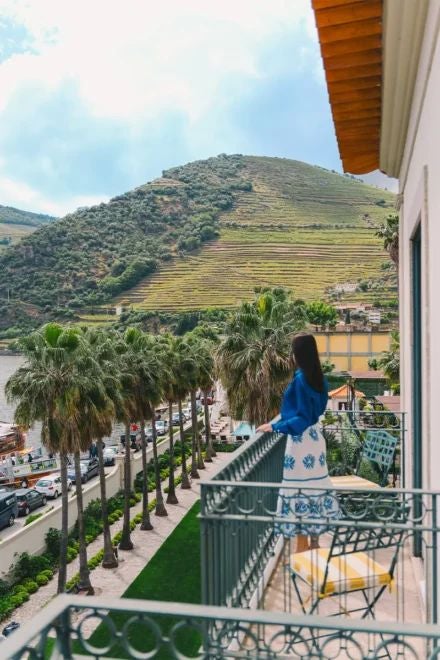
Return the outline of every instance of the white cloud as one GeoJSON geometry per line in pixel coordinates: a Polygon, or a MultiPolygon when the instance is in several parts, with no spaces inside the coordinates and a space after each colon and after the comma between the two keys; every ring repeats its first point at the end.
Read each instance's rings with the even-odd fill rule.
{"type": "MultiPolygon", "coordinates": [[[[26,26],[33,39],[34,52],[14,55],[0,65],[1,104],[4,108],[16,92],[24,87],[40,86],[50,90],[67,81],[74,81],[87,109],[97,116],[123,118],[130,122],[155,117],[171,109],[185,113],[191,121],[195,121],[220,100],[223,81],[234,76],[259,77],[258,58],[267,40],[301,25],[310,34],[314,31],[309,0],[227,0],[164,0],[158,3],[151,0],[46,0],[0,0],[0,7],[5,15],[26,26]]],[[[294,68],[300,62],[292,62],[294,68]]]]}
{"type": "Polygon", "coordinates": [[[75,196],[68,198],[62,202],[56,202],[45,198],[41,193],[25,183],[0,176],[0,198],[2,205],[17,206],[17,199],[21,209],[41,212],[56,216],[62,216],[69,212],[75,211],[79,206],[91,206],[108,200],[108,197],[104,195],[92,196],[75,196]]]}

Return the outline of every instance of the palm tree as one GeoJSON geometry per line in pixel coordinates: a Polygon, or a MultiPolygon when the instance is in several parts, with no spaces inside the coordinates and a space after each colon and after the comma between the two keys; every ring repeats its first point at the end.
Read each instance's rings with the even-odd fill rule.
{"type": "Polygon", "coordinates": [[[283,288],[257,292],[254,302],[243,303],[239,309],[226,323],[224,336],[216,352],[216,360],[219,376],[227,394],[231,414],[234,419],[244,419],[254,425],[264,422],[274,417],[278,410],[281,395],[291,375],[291,340],[295,334],[305,326],[303,307],[292,302],[288,293],[283,288]]]}
{"type": "Polygon", "coordinates": [[[214,342],[208,339],[202,339],[199,343],[198,351],[199,359],[199,386],[203,394],[204,404],[205,440],[205,451],[206,449],[205,460],[212,463],[212,459],[216,454],[212,442],[210,423],[209,407],[207,402],[208,396],[213,389],[214,381],[214,354],[215,346],[214,342]]]}
{"type": "Polygon", "coordinates": [[[179,340],[175,337],[171,335],[165,335],[163,341],[161,355],[165,366],[163,382],[165,399],[168,403],[169,423],[169,472],[168,493],[166,501],[169,504],[178,504],[175,487],[174,439],[174,429],[172,421],[173,409],[173,405],[178,399],[178,388],[177,384],[178,374],[176,369],[177,363],[176,347],[179,340]]]}
{"type": "Polygon", "coordinates": [[[189,359],[188,360],[186,374],[186,383],[190,394],[191,412],[192,448],[190,475],[192,479],[196,479],[200,478],[198,470],[204,468],[203,460],[199,451],[199,442],[198,424],[196,402],[196,395],[198,386],[199,372],[197,338],[191,333],[187,333],[185,340],[185,345],[189,359]]]}
{"type": "Polygon", "coordinates": [[[63,423],[66,442],[74,456],[76,497],[78,514],[77,522],[78,526],[79,556],[79,586],[81,590],[86,590],[88,595],[93,595],[94,591],[90,579],[90,573],[87,561],[87,552],[85,532],[82,481],[80,459],[81,453],[87,451],[96,435],[100,436],[111,431],[111,417],[113,409],[104,386],[104,374],[90,342],[85,339],[85,333],[81,333],[72,366],[72,385],[67,397],[63,398],[59,407],[59,416],[63,423]]]}
{"type": "Polygon", "coordinates": [[[119,546],[122,550],[132,550],[134,546],[131,539],[130,520],[131,476],[130,426],[132,420],[136,419],[136,389],[138,385],[136,373],[138,358],[135,342],[129,340],[133,328],[128,328],[124,335],[114,335],[115,350],[118,357],[120,390],[120,403],[116,409],[116,419],[124,424],[125,434],[124,484],[124,501],[122,534],[119,546]]]}
{"type": "Polygon", "coordinates": [[[42,422],[42,441],[47,450],[60,455],[60,469],[62,496],[62,516],[59,567],[57,593],[65,592],[67,557],[68,527],[68,481],[67,476],[68,454],[71,448],[64,432],[64,425],[59,413],[59,409],[72,390],[72,365],[80,341],[78,331],[64,329],[60,324],[50,323],[30,335],[19,340],[19,345],[27,361],[11,376],[6,385],[5,390],[8,401],[16,403],[15,420],[24,427],[31,427],[37,419],[42,422]]]}
{"type": "Polygon", "coordinates": [[[398,215],[390,214],[387,218],[385,224],[381,224],[375,235],[383,240],[385,250],[389,252],[390,257],[397,268],[399,264],[399,219],[398,215]]]}
{"type": "Polygon", "coordinates": [[[85,338],[88,342],[103,372],[102,376],[106,397],[105,408],[100,413],[90,420],[92,428],[92,435],[96,440],[98,456],[102,516],[103,526],[103,554],[102,568],[114,568],[118,566],[118,561],[113,548],[108,513],[103,450],[103,437],[110,435],[115,414],[115,405],[120,405],[119,384],[117,373],[118,366],[112,338],[107,334],[99,330],[88,328],[85,332],[85,338]]]}
{"type": "Polygon", "coordinates": [[[190,384],[194,368],[194,363],[187,345],[184,338],[178,337],[175,339],[174,364],[176,376],[175,384],[177,401],[178,402],[179,426],[181,449],[182,470],[181,475],[182,479],[181,484],[181,489],[191,489],[191,484],[188,474],[186,456],[185,435],[183,418],[182,403],[190,389],[190,384]]]}
{"type": "Polygon", "coordinates": [[[393,391],[398,392],[400,385],[400,340],[398,331],[393,331],[391,334],[390,350],[382,353],[382,357],[377,362],[377,366],[383,370],[388,379],[393,391]]]}
{"type": "Polygon", "coordinates": [[[136,363],[132,368],[135,386],[133,393],[133,399],[135,410],[135,417],[139,422],[140,426],[142,461],[142,518],[141,529],[145,531],[153,529],[150,517],[148,495],[147,450],[145,427],[146,419],[151,418],[154,411],[150,400],[155,398],[160,385],[161,368],[157,355],[157,348],[152,337],[135,328],[130,328],[126,335],[126,340],[137,357],[136,363]]]}

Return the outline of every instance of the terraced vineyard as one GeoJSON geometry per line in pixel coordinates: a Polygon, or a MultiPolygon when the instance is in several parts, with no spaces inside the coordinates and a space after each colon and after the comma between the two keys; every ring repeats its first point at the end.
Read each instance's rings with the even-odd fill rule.
{"type": "MultiPolygon", "coordinates": [[[[221,215],[219,239],[206,245],[196,254],[175,259],[117,299],[117,303],[144,310],[179,311],[212,307],[231,307],[246,299],[251,299],[254,286],[285,286],[291,288],[296,296],[305,299],[325,298],[329,296],[329,289],[338,283],[356,283],[362,280],[378,281],[384,275],[380,265],[389,259],[383,250],[381,241],[375,237],[375,227],[394,209],[394,195],[345,176],[295,161],[273,158],[243,157],[244,167],[242,174],[252,182],[252,192],[237,191],[233,210],[221,215]]],[[[383,299],[396,296],[394,276],[377,284],[378,289],[343,294],[345,301],[368,301],[379,295],[383,299]]]]}

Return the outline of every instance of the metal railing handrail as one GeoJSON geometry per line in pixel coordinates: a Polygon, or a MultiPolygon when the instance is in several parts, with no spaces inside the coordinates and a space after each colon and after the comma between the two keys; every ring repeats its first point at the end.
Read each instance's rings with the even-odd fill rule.
{"type": "Polygon", "coordinates": [[[39,633],[46,634],[57,625],[62,630],[66,623],[65,616],[71,610],[93,610],[99,612],[115,611],[136,614],[167,615],[175,617],[180,615],[185,619],[199,619],[207,622],[219,620],[226,622],[238,622],[251,625],[276,625],[288,628],[313,629],[321,628],[325,630],[341,633],[355,632],[368,634],[406,636],[424,639],[440,639],[440,626],[431,624],[384,622],[368,619],[351,619],[344,617],[332,617],[303,615],[291,613],[221,607],[209,605],[197,605],[135,599],[125,599],[60,595],[48,604],[20,629],[20,633],[12,635],[1,645],[2,656],[14,660],[22,657],[23,650],[33,643],[39,633]]]}
{"type": "MultiPolygon", "coordinates": [[[[313,487],[307,486],[302,489],[308,491],[320,491],[327,490],[337,492],[352,492],[360,494],[368,494],[377,495],[380,493],[393,495],[394,494],[425,495],[434,496],[432,495],[440,496],[440,491],[414,488],[395,488],[385,487],[365,488],[357,486],[333,486],[332,484],[331,488],[313,487]]],[[[221,486],[234,488],[238,486],[246,488],[256,488],[260,487],[271,488],[278,488],[282,487],[288,489],[289,485],[282,482],[268,482],[221,480],[200,480],[200,486],[207,487],[217,487],[221,486]]],[[[289,487],[293,490],[298,490],[299,488],[296,484],[289,487]]]]}

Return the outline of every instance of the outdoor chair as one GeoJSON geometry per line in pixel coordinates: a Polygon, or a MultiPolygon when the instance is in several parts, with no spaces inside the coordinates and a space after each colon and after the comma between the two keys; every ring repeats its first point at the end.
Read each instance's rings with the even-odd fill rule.
{"type": "Polygon", "coordinates": [[[387,528],[383,523],[374,528],[359,529],[354,526],[347,527],[340,523],[334,526],[330,547],[311,550],[292,554],[290,558],[290,570],[295,591],[304,614],[313,614],[318,608],[323,599],[332,598],[339,598],[339,610],[334,616],[351,614],[357,612],[362,613],[361,618],[371,617],[375,619],[375,606],[386,589],[392,587],[394,574],[405,529],[387,528]],[[383,564],[376,560],[375,553],[385,549],[390,549],[391,553],[383,564]],[[362,600],[353,603],[354,607],[350,609],[348,596],[357,592],[362,595],[362,600]],[[309,597],[305,598],[301,591],[301,583],[306,586],[309,597]]]}
{"type": "Polygon", "coordinates": [[[365,440],[361,448],[354,475],[350,475],[338,477],[332,477],[332,483],[336,486],[346,486],[364,488],[377,488],[377,483],[364,479],[358,475],[363,459],[366,459],[374,463],[378,466],[380,474],[380,480],[379,485],[383,487],[388,484],[388,474],[393,462],[398,438],[383,430],[367,431],[365,440]]]}

